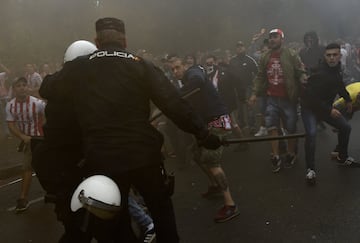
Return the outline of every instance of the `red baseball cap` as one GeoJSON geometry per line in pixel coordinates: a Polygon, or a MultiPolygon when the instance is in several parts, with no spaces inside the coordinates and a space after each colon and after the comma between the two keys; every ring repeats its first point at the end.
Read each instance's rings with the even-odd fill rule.
{"type": "Polygon", "coordinates": [[[282,37],[280,38],[284,38],[284,34],[282,30],[280,29],[272,29],[271,31],[270,29],[269,35],[274,34],[278,34],[282,37]]]}

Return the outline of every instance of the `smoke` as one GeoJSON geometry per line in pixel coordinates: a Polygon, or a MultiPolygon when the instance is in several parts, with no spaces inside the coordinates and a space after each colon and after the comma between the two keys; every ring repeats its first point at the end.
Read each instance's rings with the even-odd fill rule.
{"type": "Polygon", "coordinates": [[[209,0],[154,0],[150,1],[142,0],[76,0],[3,0],[0,12],[0,19],[2,23],[2,36],[0,40],[0,57],[5,63],[34,62],[40,63],[57,59],[61,60],[64,51],[71,42],[80,39],[94,40],[94,21],[100,17],[111,16],[120,18],[125,21],[129,47],[130,50],[145,49],[157,53],[173,52],[184,53],[190,53],[198,50],[233,49],[236,40],[242,40],[246,43],[250,43],[252,35],[262,29],[280,28],[284,30],[287,41],[296,41],[301,42],[303,34],[309,30],[316,30],[322,39],[355,38],[360,35],[360,31],[355,23],[360,23],[360,16],[357,11],[360,7],[360,1],[356,0],[300,0],[296,1],[278,0],[225,0],[221,1],[209,0]]]}

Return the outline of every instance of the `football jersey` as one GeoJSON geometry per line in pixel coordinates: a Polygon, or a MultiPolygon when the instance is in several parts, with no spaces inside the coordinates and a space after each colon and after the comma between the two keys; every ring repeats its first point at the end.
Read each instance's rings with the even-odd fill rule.
{"type": "Polygon", "coordinates": [[[43,132],[42,129],[44,113],[45,106],[45,102],[39,99],[32,96],[28,96],[25,101],[20,101],[15,98],[8,102],[6,108],[6,122],[14,122],[21,132],[29,136],[43,136],[43,132]]]}

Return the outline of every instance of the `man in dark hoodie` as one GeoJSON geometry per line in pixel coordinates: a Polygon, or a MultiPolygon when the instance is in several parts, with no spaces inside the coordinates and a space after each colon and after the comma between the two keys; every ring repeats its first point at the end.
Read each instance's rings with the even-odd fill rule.
{"type": "MultiPolygon", "coordinates": [[[[315,31],[309,31],[304,34],[303,42],[304,40],[305,47],[304,47],[300,50],[299,55],[301,60],[305,66],[306,71],[308,75],[311,75],[319,65],[324,55],[325,47],[319,44],[319,37],[315,31]]],[[[318,127],[323,130],[323,129],[327,129],[324,123],[319,121],[318,123],[318,127]]]]}
{"type": "Polygon", "coordinates": [[[320,45],[319,42],[319,38],[316,32],[314,31],[310,31],[305,33],[304,37],[304,41],[305,47],[300,50],[299,55],[301,59],[305,66],[306,70],[309,75],[312,73],[313,69],[317,67],[323,57],[325,49],[324,46],[320,45]]]}
{"type": "Polygon", "coordinates": [[[241,41],[236,42],[236,56],[231,59],[229,66],[227,70],[227,77],[234,85],[237,95],[238,124],[241,128],[250,132],[251,128],[254,127],[255,122],[253,116],[252,111],[248,105],[248,99],[250,94],[253,87],[253,81],[258,71],[258,65],[254,58],[246,54],[247,50],[245,44],[241,41]]]}
{"type": "Polygon", "coordinates": [[[355,160],[348,155],[348,146],[351,129],[350,125],[338,109],[332,105],[337,94],[345,99],[347,112],[352,112],[352,107],[351,98],[346,90],[343,82],[340,61],[341,56],[340,49],[340,44],[332,43],[325,47],[324,61],[319,66],[316,72],[311,75],[307,81],[301,103],[302,110],[301,110],[304,127],[306,132],[305,147],[305,156],[307,172],[306,179],[310,184],[314,184],[316,176],[315,169],[315,150],[317,121],[321,120],[338,129],[338,144],[339,154],[337,158],[338,165],[351,166],[356,164],[355,160]]]}

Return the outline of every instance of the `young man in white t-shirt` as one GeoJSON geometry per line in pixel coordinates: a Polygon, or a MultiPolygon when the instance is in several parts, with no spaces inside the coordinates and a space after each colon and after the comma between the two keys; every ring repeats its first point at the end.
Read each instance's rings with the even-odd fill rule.
{"type": "Polygon", "coordinates": [[[6,119],[10,131],[13,135],[21,140],[21,143],[18,149],[19,151],[24,153],[22,179],[22,184],[20,196],[17,201],[16,212],[22,212],[28,208],[28,200],[27,198],[31,183],[32,175],[31,157],[30,143],[31,137],[36,137],[43,136],[42,126],[44,118],[44,114],[45,102],[35,97],[28,95],[27,82],[25,78],[22,77],[15,80],[12,86],[15,97],[6,104],[6,119]]]}

